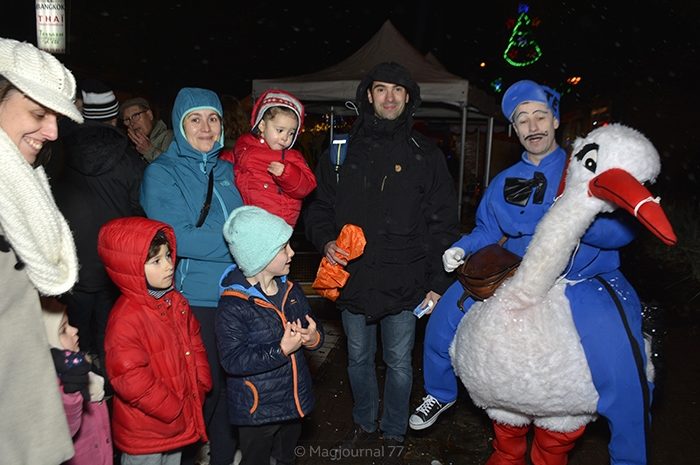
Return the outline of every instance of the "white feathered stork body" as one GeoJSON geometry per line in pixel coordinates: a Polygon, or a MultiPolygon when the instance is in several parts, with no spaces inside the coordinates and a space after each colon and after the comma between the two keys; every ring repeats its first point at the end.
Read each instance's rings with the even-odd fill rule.
{"type": "Polygon", "coordinates": [[[549,430],[565,432],[575,430],[595,418],[598,395],[572,318],[570,304],[564,292],[568,282],[562,278],[580,239],[599,213],[612,211],[619,206],[625,207],[667,244],[676,243],[672,229],[658,203],[658,199],[653,199],[642,183],[654,180],[660,169],[658,153],[650,142],[634,129],[615,124],[594,130],[584,139],[576,140],[567,172],[565,189],[537,226],[534,236],[515,275],[503,284],[490,299],[474,304],[460,323],[450,349],[453,366],[475,404],[485,409],[490,417],[498,422],[520,426],[532,423],[549,430]]]}

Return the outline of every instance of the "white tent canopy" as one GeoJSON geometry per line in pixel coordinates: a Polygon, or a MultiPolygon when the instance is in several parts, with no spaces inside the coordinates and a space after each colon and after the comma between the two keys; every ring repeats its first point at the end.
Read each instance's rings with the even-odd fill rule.
{"type": "Polygon", "coordinates": [[[388,19],[380,29],[370,40],[352,55],[339,63],[317,72],[304,75],[271,79],[254,79],[252,83],[253,99],[268,89],[279,88],[292,93],[307,105],[307,111],[313,111],[310,102],[324,102],[326,108],[333,105],[342,109],[346,101],[354,100],[357,87],[362,78],[377,64],[387,61],[393,61],[401,64],[409,70],[414,80],[419,84],[423,103],[415,117],[462,118],[459,193],[459,202],[461,211],[467,113],[470,118],[488,119],[488,127],[486,156],[490,158],[490,145],[493,129],[493,117],[499,113],[499,108],[494,99],[470,85],[469,81],[451,73],[432,55],[424,56],[403,37],[388,19]]]}

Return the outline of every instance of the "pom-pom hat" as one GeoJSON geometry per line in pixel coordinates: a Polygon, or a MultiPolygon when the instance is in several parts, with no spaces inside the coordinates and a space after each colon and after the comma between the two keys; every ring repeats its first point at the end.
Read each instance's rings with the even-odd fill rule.
{"type": "Polygon", "coordinates": [[[76,84],[75,79],[70,71],[52,55],[37,48],[33,44],[0,37],[0,74],[22,92],[40,104],[79,123],[84,121],[74,103],[76,84]]]}
{"type": "Polygon", "coordinates": [[[513,115],[518,105],[525,102],[538,102],[543,103],[549,107],[555,118],[559,119],[559,108],[560,94],[554,90],[546,86],[540,85],[533,81],[529,80],[521,80],[511,85],[504,94],[502,101],[502,110],[504,115],[509,121],[513,121],[513,115]]]}
{"type": "Polygon", "coordinates": [[[301,130],[304,119],[304,108],[301,102],[295,97],[289,93],[278,89],[269,89],[262,94],[256,101],[253,107],[250,120],[252,131],[257,132],[257,127],[268,109],[279,106],[289,108],[296,114],[298,121],[298,125],[290,147],[294,145],[297,137],[301,130]]]}
{"type": "Polygon", "coordinates": [[[290,239],[293,229],[281,218],[255,206],[242,206],[232,211],[223,228],[223,234],[236,263],[246,277],[254,276],[265,268],[290,239]]]}

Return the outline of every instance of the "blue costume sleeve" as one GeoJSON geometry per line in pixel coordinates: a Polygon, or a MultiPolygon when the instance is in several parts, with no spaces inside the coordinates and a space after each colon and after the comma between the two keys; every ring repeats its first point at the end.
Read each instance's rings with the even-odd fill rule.
{"type": "Polygon", "coordinates": [[[623,210],[619,209],[612,213],[599,214],[582,238],[581,242],[591,246],[603,249],[618,249],[627,245],[635,238],[638,228],[638,224],[630,214],[623,210]]]}

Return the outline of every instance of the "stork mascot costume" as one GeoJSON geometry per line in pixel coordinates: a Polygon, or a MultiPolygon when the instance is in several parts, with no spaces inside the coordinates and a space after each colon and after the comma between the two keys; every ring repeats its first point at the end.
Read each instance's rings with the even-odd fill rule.
{"type": "MultiPolygon", "coordinates": [[[[537,226],[516,274],[505,282],[490,299],[474,303],[460,322],[449,350],[453,366],[475,404],[485,409],[494,424],[495,435],[489,465],[526,465],[527,432],[535,424],[531,455],[533,465],[565,465],[576,440],[582,435],[586,424],[599,414],[607,419],[611,434],[609,446],[610,462],[616,465],[646,465],[646,436],[649,425],[653,370],[645,352],[640,302],[636,293],[619,269],[618,246],[606,247],[606,241],[614,245],[626,221],[634,217],[668,245],[676,244],[675,234],[658,202],[642,184],[654,181],[660,170],[659,153],[640,132],[617,123],[599,128],[574,143],[561,192],[537,226]]],[[[520,97],[504,95],[504,112],[515,110],[520,97]]]]}

